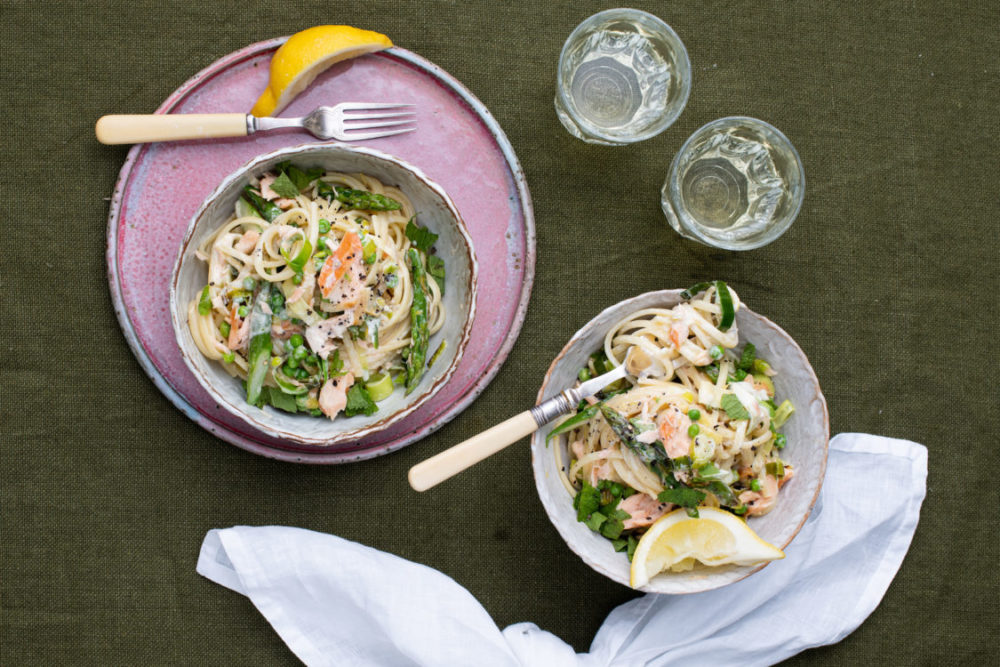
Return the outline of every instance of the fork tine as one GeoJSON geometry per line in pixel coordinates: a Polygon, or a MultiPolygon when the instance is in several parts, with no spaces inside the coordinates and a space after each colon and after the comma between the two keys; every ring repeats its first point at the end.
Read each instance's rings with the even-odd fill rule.
{"type": "Polygon", "coordinates": [[[397,112],[362,113],[345,114],[343,117],[345,121],[363,120],[370,119],[384,118],[408,116],[412,116],[417,113],[414,111],[401,111],[397,112]]]}
{"type": "Polygon", "coordinates": [[[353,131],[349,133],[345,133],[341,140],[348,141],[358,141],[386,137],[411,132],[416,130],[415,126],[410,128],[390,131],[361,133],[353,131]]]}
{"type": "Polygon", "coordinates": [[[403,119],[405,120],[353,123],[344,125],[344,130],[362,130],[410,124],[414,123],[413,119],[403,119]]]}
{"type": "Polygon", "coordinates": [[[352,102],[345,102],[337,105],[333,108],[345,111],[349,111],[358,110],[362,111],[367,110],[391,109],[403,107],[410,107],[415,105],[408,103],[374,103],[352,102]]]}

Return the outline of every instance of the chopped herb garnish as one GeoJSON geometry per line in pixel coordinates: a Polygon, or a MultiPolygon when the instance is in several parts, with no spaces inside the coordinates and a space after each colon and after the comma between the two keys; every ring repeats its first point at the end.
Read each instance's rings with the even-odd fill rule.
{"type": "Polygon", "coordinates": [[[300,192],[306,189],[315,180],[324,174],[323,168],[311,168],[304,171],[286,161],[275,165],[275,170],[286,175],[300,192]]]}
{"type": "Polygon", "coordinates": [[[685,508],[689,516],[696,518],[698,517],[697,507],[706,497],[705,493],[696,489],[685,487],[678,487],[676,488],[664,489],[657,497],[660,502],[668,502],[685,508]]]}
{"type": "Polygon", "coordinates": [[[377,406],[371,397],[364,385],[360,383],[356,383],[349,388],[347,392],[347,403],[344,412],[345,416],[349,417],[361,414],[370,415],[377,411],[377,406]]]}
{"type": "Polygon", "coordinates": [[[721,399],[721,407],[726,412],[730,419],[736,420],[749,419],[750,416],[746,409],[740,401],[738,397],[733,394],[724,394],[721,399]]]}
{"type": "Polygon", "coordinates": [[[285,393],[280,389],[276,387],[265,387],[262,391],[262,395],[269,404],[274,407],[283,411],[293,413],[297,412],[296,398],[292,395],[285,393]]]}
{"type": "Polygon", "coordinates": [[[749,372],[752,368],[756,359],[755,346],[751,343],[747,343],[742,352],[740,360],[738,363],[737,367],[745,372],[749,372]]]}
{"type": "Polygon", "coordinates": [[[286,173],[281,173],[273,182],[269,188],[281,197],[288,198],[292,198],[297,197],[300,193],[299,189],[286,173]]]}
{"type": "Polygon", "coordinates": [[[585,483],[580,491],[575,497],[573,505],[577,512],[578,521],[585,521],[591,514],[596,513],[600,507],[601,496],[599,491],[591,485],[585,483]]]}
{"type": "MultiPolygon", "coordinates": [[[[612,540],[619,538],[624,529],[623,522],[631,517],[629,513],[621,510],[613,509],[611,512],[606,514],[607,520],[601,527],[599,532],[605,537],[612,540]]],[[[612,508],[617,502],[607,505],[612,508]]]]}
{"type": "Polygon", "coordinates": [[[607,519],[605,515],[599,512],[592,512],[583,522],[592,530],[596,532],[600,531],[601,527],[607,519]]]}
{"type": "Polygon", "coordinates": [[[627,556],[628,560],[631,562],[633,558],[634,553],[638,545],[638,540],[634,535],[629,535],[628,539],[627,556]]]}
{"type": "Polygon", "coordinates": [[[442,258],[432,255],[427,257],[427,272],[435,281],[438,284],[441,295],[445,294],[445,264],[442,258]]]}
{"type": "Polygon", "coordinates": [[[429,229],[420,226],[415,223],[415,218],[410,218],[405,229],[405,234],[415,248],[427,254],[438,238],[438,235],[433,233],[429,229]]]}

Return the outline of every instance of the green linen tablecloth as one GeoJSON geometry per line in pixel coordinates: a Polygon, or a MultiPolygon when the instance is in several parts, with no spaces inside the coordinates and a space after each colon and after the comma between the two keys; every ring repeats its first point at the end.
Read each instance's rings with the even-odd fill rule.
{"type": "Polygon", "coordinates": [[[829,402],[832,432],[863,431],[919,441],[931,451],[927,499],[911,550],[882,604],[862,627],[838,645],[802,653],[791,664],[957,664],[991,660],[999,637],[997,448],[998,202],[1000,7],[994,2],[634,2],[671,23],[689,49],[694,77],[691,98],[679,122],[651,141],[620,148],[590,146],[568,136],[552,111],[556,63],[563,40],[581,19],[612,4],[589,2],[132,2],[6,2],[0,8],[2,69],[4,266],[0,279],[2,492],[0,663],[18,664],[294,664],[296,660],[248,600],[195,574],[196,554],[206,530],[238,524],[283,524],[332,533],[438,568],[470,589],[500,625],[531,620],[584,650],[608,611],[635,594],[591,571],[563,544],[537,500],[524,441],[433,491],[418,496],[404,482],[409,466],[530,405],[549,362],[575,330],[604,307],[639,293],[717,277],[729,281],[746,302],[784,327],[809,355],[829,402]],[[247,44],[327,22],[377,29],[453,74],[486,104],[504,128],[524,168],[537,212],[537,265],[533,297],[519,341],[496,379],[473,405],[439,432],[395,454],[348,466],[308,467],[259,458],[212,437],[183,416],[149,381],[127,347],[112,310],[104,267],[107,203],[127,148],[99,146],[92,133],[95,119],[108,112],[150,112],[197,70],[247,44]],[[679,238],[664,222],[657,197],[670,161],[685,138],[706,121],[736,113],[765,119],[784,131],[800,151],[807,176],[806,202],[794,227],[771,246],[741,254],[713,250],[679,238]]]}

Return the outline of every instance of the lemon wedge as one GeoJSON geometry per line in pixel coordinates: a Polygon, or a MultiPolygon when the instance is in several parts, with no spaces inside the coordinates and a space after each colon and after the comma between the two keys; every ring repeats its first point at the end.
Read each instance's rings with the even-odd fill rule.
{"type": "Polygon", "coordinates": [[[700,518],[690,518],[684,509],[676,510],[657,520],[641,538],[634,553],[631,568],[631,586],[637,589],[647,584],[652,577],[666,570],[683,571],[693,569],[696,560],[711,567],[725,564],[748,565],[784,558],[784,552],[764,541],[741,519],[728,512],[708,507],[698,507],[700,518]]]}
{"type": "Polygon", "coordinates": [[[280,112],[321,73],[335,63],[393,46],[391,40],[383,34],[342,25],[325,25],[310,28],[294,34],[280,47],[271,59],[269,84],[251,110],[254,116],[270,116],[280,112]]]}

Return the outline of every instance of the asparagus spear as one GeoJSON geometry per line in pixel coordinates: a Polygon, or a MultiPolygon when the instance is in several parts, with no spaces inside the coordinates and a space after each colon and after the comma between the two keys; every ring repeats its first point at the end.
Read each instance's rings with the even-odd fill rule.
{"type": "Polygon", "coordinates": [[[271,283],[266,283],[257,294],[250,316],[250,339],[248,355],[247,403],[256,405],[260,399],[262,386],[267,373],[270,361],[272,347],[271,332],[271,314],[265,310],[264,306],[270,297],[271,283]]]}
{"type": "Polygon", "coordinates": [[[406,394],[411,393],[418,383],[423,373],[429,338],[428,326],[427,287],[427,280],[420,253],[414,248],[409,248],[408,253],[412,268],[412,281],[413,293],[411,307],[411,344],[407,364],[406,394]]]}

